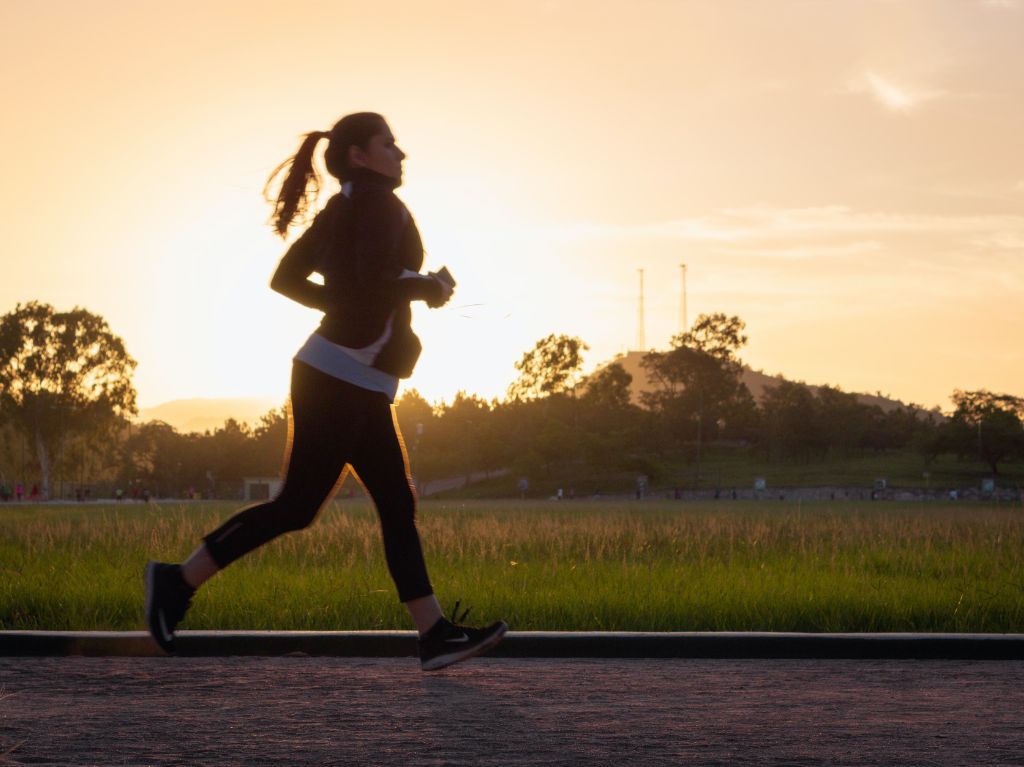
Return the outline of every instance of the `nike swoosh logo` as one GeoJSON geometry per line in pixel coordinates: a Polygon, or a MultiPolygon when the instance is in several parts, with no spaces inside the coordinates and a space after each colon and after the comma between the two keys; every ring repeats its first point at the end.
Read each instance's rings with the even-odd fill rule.
{"type": "Polygon", "coordinates": [[[447,643],[464,643],[469,641],[469,637],[464,633],[460,638],[454,639],[448,639],[444,641],[447,643]]]}
{"type": "Polygon", "coordinates": [[[166,642],[170,642],[173,640],[173,636],[167,629],[165,621],[163,612],[159,610],[159,621],[161,630],[164,638],[166,642]]]}

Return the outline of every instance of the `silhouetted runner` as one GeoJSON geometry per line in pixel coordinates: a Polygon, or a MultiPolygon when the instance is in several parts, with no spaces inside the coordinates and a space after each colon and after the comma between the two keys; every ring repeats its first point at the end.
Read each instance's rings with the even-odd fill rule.
{"type": "Polygon", "coordinates": [[[351,467],[372,497],[381,521],[387,565],[399,593],[417,628],[422,669],[435,670],[478,654],[497,644],[508,628],[501,620],[481,629],[459,625],[465,614],[445,619],[429,580],[415,523],[416,501],[403,442],[391,409],[400,379],[410,376],[422,348],[411,328],[411,301],[422,300],[434,309],[449,302],[455,283],[446,272],[419,274],[424,255],[419,233],[409,212],[393,191],[401,184],[404,155],[382,115],[356,112],[343,118],[329,131],[308,133],[295,156],[274,169],[266,188],[290,165],[275,202],[275,231],[284,238],[294,218],[305,214],[316,199],[321,179],[311,163],[317,142],[326,138],[325,167],[343,186],[283,256],[270,287],[301,304],[325,312],[320,326],[294,356],[291,384],[292,433],[283,488],[274,500],[242,510],[209,534],[182,565],[150,562],[145,571],[147,624],[152,637],[167,652],[174,653],[174,632],[189,607],[195,589],[233,561],[282,534],[309,526],[344,471],[351,467]],[[323,277],[322,286],[307,279],[315,271],[323,277]]]}

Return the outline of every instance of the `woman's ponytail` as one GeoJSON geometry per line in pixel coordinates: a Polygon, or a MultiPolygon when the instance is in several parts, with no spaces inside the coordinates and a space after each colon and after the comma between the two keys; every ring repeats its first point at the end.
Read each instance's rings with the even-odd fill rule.
{"type": "Polygon", "coordinates": [[[347,156],[349,148],[354,145],[366,151],[373,136],[381,132],[386,125],[383,117],[376,113],[362,112],[347,115],[337,122],[329,132],[317,131],[307,134],[294,157],[279,165],[270,176],[264,189],[264,197],[275,206],[271,217],[276,232],[284,239],[291,223],[298,216],[304,217],[315,204],[319,195],[321,179],[313,164],[313,155],[318,141],[323,138],[331,139],[323,157],[328,172],[342,182],[348,180],[352,171],[347,156]],[[276,179],[290,165],[290,169],[280,187],[275,202],[269,192],[276,179]]]}
{"type": "Polygon", "coordinates": [[[264,189],[264,197],[275,206],[272,216],[275,231],[284,239],[291,223],[298,216],[304,217],[308,211],[316,202],[320,189],[321,180],[319,174],[313,164],[313,156],[316,145],[320,139],[329,138],[331,134],[323,131],[314,131],[306,135],[295,156],[280,164],[269,177],[264,189]],[[290,169],[281,185],[276,201],[272,200],[269,191],[275,180],[290,164],[290,169]]]}

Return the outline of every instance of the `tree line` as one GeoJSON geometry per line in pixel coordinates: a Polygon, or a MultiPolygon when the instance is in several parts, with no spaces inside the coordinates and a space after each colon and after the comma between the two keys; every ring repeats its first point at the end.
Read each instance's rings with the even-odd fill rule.
{"type": "MultiPolygon", "coordinates": [[[[700,316],[691,329],[673,338],[667,350],[648,353],[642,361],[653,387],[637,400],[631,394],[632,376],[616,361],[583,376],[583,354],[588,348],[581,338],[554,334],[538,341],[516,364],[518,375],[503,398],[486,399],[460,391],[451,402],[429,403],[414,388],[403,393],[396,410],[414,474],[419,482],[501,470],[542,486],[556,477],[577,477],[595,487],[614,476],[646,475],[656,482],[675,466],[699,463],[709,449],[737,451],[771,462],[812,462],[839,456],[914,450],[927,462],[943,454],[984,462],[994,476],[1006,462],[1024,457],[1024,398],[985,391],[953,391],[953,412],[943,414],[911,404],[884,410],[834,386],[814,387],[783,379],[756,401],[741,380],[745,325],[739,317],[716,313],[700,316]]],[[[163,422],[134,423],[136,393],[131,378],[136,364],[104,319],[81,308],[62,313],[45,304],[30,301],[0,319],[0,485],[38,480],[43,495],[69,495],[82,488],[143,488],[156,496],[238,496],[243,477],[278,475],[287,443],[288,405],[269,411],[253,428],[231,420],[212,432],[182,434],[163,422]]]]}

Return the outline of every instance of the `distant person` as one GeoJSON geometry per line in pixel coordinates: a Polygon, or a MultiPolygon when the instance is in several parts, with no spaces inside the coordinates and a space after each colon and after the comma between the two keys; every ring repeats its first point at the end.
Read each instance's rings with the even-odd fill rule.
{"type": "Polygon", "coordinates": [[[274,170],[267,187],[290,164],[275,204],[275,229],[284,238],[292,221],[315,200],[320,180],[312,164],[315,145],[326,138],[325,167],[343,185],[300,237],[289,247],[272,278],[271,288],[304,305],[325,312],[321,324],[294,356],[291,383],[292,434],[283,486],[276,499],[240,511],[207,536],[183,565],[149,562],[145,571],[147,625],[155,641],[167,652],[174,652],[174,631],[188,609],[195,589],[230,563],[280,535],[309,526],[347,466],[354,468],[378,508],[388,569],[418,631],[421,668],[431,671],[471,657],[493,647],[508,629],[501,620],[485,628],[466,627],[444,617],[429,579],[415,522],[416,500],[409,475],[408,461],[391,407],[400,379],[410,376],[422,348],[411,328],[411,302],[421,300],[434,309],[446,304],[455,284],[446,273],[420,275],[424,249],[410,213],[393,191],[401,184],[403,154],[383,117],[370,112],[346,115],[329,131],[308,133],[296,155],[274,170]],[[322,286],[307,279],[315,271],[323,277],[322,286]]]}
{"type": "Polygon", "coordinates": [[[647,475],[639,475],[636,479],[636,499],[640,500],[644,498],[646,494],[648,486],[648,479],[647,475]]]}
{"type": "Polygon", "coordinates": [[[30,493],[29,500],[34,501],[38,501],[40,497],[40,492],[39,488],[37,484],[33,484],[30,493]]]}
{"type": "Polygon", "coordinates": [[[24,487],[22,483],[18,482],[15,486],[15,495],[16,501],[20,502],[23,498],[24,494],[24,487]]]}

